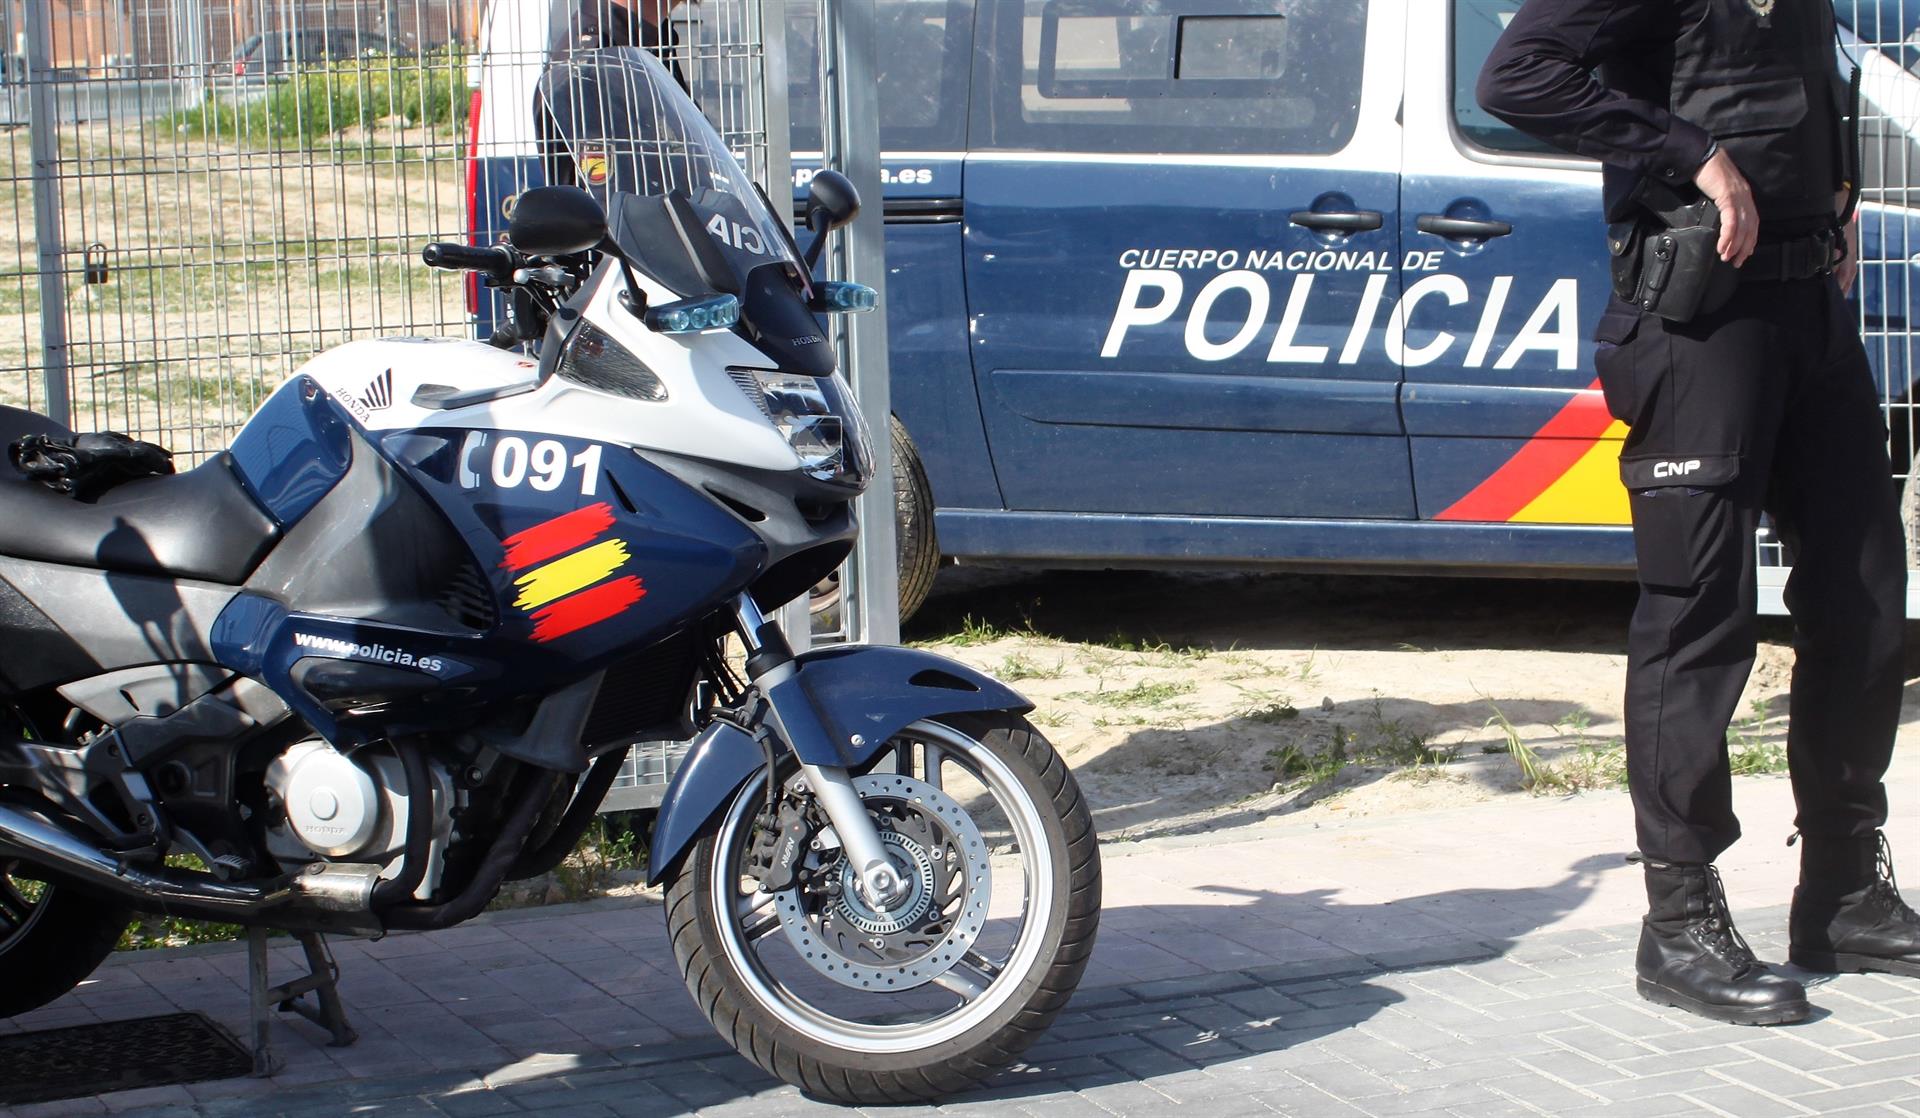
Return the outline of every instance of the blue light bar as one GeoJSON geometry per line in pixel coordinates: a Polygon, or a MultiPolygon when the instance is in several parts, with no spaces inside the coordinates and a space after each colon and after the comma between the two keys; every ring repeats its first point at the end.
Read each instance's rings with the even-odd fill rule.
{"type": "Polygon", "coordinates": [[[815,294],[811,309],[827,313],[865,312],[875,309],[879,303],[877,290],[862,284],[838,281],[821,281],[814,284],[815,294]]]}
{"type": "Polygon", "coordinates": [[[735,295],[723,294],[685,299],[649,308],[645,315],[645,324],[658,333],[673,334],[695,333],[712,329],[731,328],[738,323],[740,316],[740,303],[735,295]]]}

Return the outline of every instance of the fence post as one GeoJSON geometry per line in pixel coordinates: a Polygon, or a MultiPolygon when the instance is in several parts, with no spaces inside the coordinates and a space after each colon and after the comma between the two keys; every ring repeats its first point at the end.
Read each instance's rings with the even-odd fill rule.
{"type": "Polygon", "coordinates": [[[849,639],[887,645],[899,642],[897,562],[894,524],[896,512],[892,465],[883,200],[877,80],[877,24],[872,4],[840,0],[822,0],[820,39],[822,67],[823,143],[825,162],[849,177],[863,201],[863,209],[834,253],[837,277],[870,286],[881,294],[881,309],[871,313],[840,316],[844,328],[837,332],[842,367],[849,370],[854,393],[870,427],[875,477],[858,504],[861,532],[843,581],[844,630],[849,639]]]}
{"type": "Polygon", "coordinates": [[[26,28],[26,75],[29,97],[29,133],[40,299],[45,415],[64,425],[71,425],[64,239],[57,145],[58,107],[52,81],[52,4],[36,2],[24,5],[26,28]]]}

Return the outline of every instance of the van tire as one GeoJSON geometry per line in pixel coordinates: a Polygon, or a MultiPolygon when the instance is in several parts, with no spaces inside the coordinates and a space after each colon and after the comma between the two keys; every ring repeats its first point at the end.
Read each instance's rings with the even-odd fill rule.
{"type": "Polygon", "coordinates": [[[900,619],[903,623],[916,612],[929,595],[941,564],[934,522],[935,504],[923,463],[916,446],[897,417],[890,417],[896,504],[895,516],[900,619]]]}
{"type": "MultiPolygon", "coordinates": [[[[934,530],[934,502],[920,454],[897,417],[890,418],[896,505],[895,523],[899,609],[899,619],[905,623],[927,599],[937,574],[941,559],[934,530]]],[[[841,603],[841,574],[837,570],[814,586],[810,599],[810,611],[815,617],[837,611],[841,603]]]]}

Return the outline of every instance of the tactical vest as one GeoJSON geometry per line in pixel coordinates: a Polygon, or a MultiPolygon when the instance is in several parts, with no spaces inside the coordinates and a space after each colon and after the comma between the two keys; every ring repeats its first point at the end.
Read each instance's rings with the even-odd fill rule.
{"type": "MultiPolygon", "coordinates": [[[[1700,0],[1705,12],[1682,29],[1674,45],[1670,107],[1674,114],[1707,130],[1750,182],[1763,223],[1834,214],[1835,196],[1846,177],[1838,116],[1847,89],[1837,74],[1832,0],[1700,0]]],[[[1691,15],[1695,4],[1677,4],[1691,15]]]]}

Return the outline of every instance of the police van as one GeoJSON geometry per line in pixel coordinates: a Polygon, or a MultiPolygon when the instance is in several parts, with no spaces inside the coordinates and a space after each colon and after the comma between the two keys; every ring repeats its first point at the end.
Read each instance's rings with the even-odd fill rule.
{"type": "MultiPolygon", "coordinates": [[[[909,511],[935,527],[903,539],[903,607],[916,605],[939,558],[1102,566],[1221,565],[1441,573],[1620,574],[1632,568],[1628,505],[1616,468],[1625,426],[1608,414],[1593,371],[1591,330],[1608,296],[1598,165],[1544,147],[1479,110],[1472,91],[1482,61],[1520,0],[871,0],[878,21],[892,393],[909,511]]],[[[1895,472],[1906,476],[1912,445],[1911,269],[1920,265],[1920,210],[1907,209],[1920,91],[1901,46],[1912,33],[1899,0],[1839,0],[1844,27],[1835,65],[1863,64],[1868,129],[1858,305],[1891,423],[1895,472]]],[[[489,13],[477,73],[471,194],[473,236],[491,241],[504,225],[501,203],[540,178],[529,115],[546,28],[544,2],[497,0],[489,13]]],[[[788,29],[794,151],[819,151],[814,21],[797,15],[788,29]]],[[[1763,535],[1762,607],[1779,612],[1786,558],[1763,535]]],[[[701,35],[698,5],[681,9],[683,45],[701,35]]],[[[490,332],[493,308],[475,303],[477,328],[490,332]]],[[[796,191],[805,192],[807,157],[796,154],[796,191]]]]}

